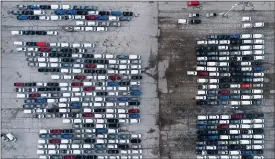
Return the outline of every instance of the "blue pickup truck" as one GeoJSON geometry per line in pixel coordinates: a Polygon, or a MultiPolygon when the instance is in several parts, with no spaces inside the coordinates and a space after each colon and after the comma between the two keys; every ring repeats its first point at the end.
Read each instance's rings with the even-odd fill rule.
{"type": "Polygon", "coordinates": [[[61,9],[57,9],[56,11],[55,9],[55,14],[58,15],[65,15],[66,13],[66,11],[61,9]]]}
{"type": "Polygon", "coordinates": [[[82,103],[80,102],[72,102],[71,105],[73,107],[81,107],[82,105],[82,103]]]}
{"type": "Polygon", "coordinates": [[[122,14],[122,12],[118,11],[111,11],[111,15],[116,16],[121,16],[122,14]]]}
{"type": "Polygon", "coordinates": [[[17,20],[29,20],[29,16],[21,15],[22,16],[17,16],[17,20]]]}
{"type": "Polygon", "coordinates": [[[73,134],[62,134],[61,137],[65,139],[69,139],[73,138],[73,134]]]}
{"type": "Polygon", "coordinates": [[[107,82],[107,86],[119,86],[120,83],[118,82],[107,82]]]}
{"type": "Polygon", "coordinates": [[[44,98],[39,98],[34,100],[36,101],[34,102],[39,103],[46,103],[48,101],[44,98]]]}
{"type": "Polygon", "coordinates": [[[107,16],[96,16],[96,20],[108,20],[110,18],[107,16]]]}
{"type": "Polygon", "coordinates": [[[129,118],[137,119],[140,118],[140,114],[129,114],[129,118]]]}
{"type": "Polygon", "coordinates": [[[133,91],[129,93],[131,94],[130,95],[136,96],[140,96],[142,94],[141,91],[133,91]]]}
{"type": "Polygon", "coordinates": [[[96,131],[96,133],[100,133],[107,134],[108,132],[109,131],[105,128],[97,128],[96,131]]]}
{"type": "Polygon", "coordinates": [[[77,11],[75,10],[66,10],[66,14],[69,15],[76,15],[77,11]]]}
{"type": "Polygon", "coordinates": [[[264,71],[264,67],[258,67],[254,66],[256,67],[252,67],[253,71],[264,71]]]}

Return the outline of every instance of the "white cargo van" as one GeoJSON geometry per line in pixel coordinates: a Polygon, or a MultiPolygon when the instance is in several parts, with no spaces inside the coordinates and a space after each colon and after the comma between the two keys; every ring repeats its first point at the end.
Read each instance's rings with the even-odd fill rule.
{"type": "Polygon", "coordinates": [[[130,70],[130,74],[140,74],[142,72],[139,70],[130,70]]]}
{"type": "Polygon", "coordinates": [[[203,90],[198,90],[198,95],[203,95],[207,94],[207,92],[203,90]]]}
{"type": "Polygon", "coordinates": [[[229,140],[230,139],[230,135],[220,135],[220,139],[223,140],[229,140]]]}
{"type": "Polygon", "coordinates": [[[252,105],[252,101],[241,101],[241,105],[252,105]]]}
{"type": "Polygon", "coordinates": [[[242,17],[242,20],[240,21],[246,22],[247,21],[251,21],[251,17],[242,17]]]}
{"type": "MultiPolygon", "coordinates": [[[[106,59],[114,59],[116,57],[114,55],[110,54],[106,54],[105,57],[106,59]]],[[[109,60],[109,61],[110,61],[111,60],[109,60]]]]}
{"type": "Polygon", "coordinates": [[[264,60],[264,56],[254,56],[254,60],[264,60]]]}
{"type": "Polygon", "coordinates": [[[197,83],[207,83],[208,81],[208,79],[203,79],[199,78],[198,80],[197,78],[197,83]]]}
{"type": "Polygon", "coordinates": [[[63,123],[72,123],[72,120],[70,119],[63,119],[63,123]]]}
{"type": "Polygon", "coordinates": [[[11,31],[11,34],[14,35],[23,35],[23,32],[21,31],[11,31]]]}
{"type": "Polygon", "coordinates": [[[252,46],[250,45],[241,45],[240,48],[240,50],[251,50],[252,48],[252,46]]]}
{"type": "Polygon", "coordinates": [[[253,99],[263,99],[263,95],[253,95],[253,99]]]}
{"type": "Polygon", "coordinates": [[[89,108],[84,108],[83,111],[84,112],[86,113],[93,112],[93,109],[89,108]]]}
{"type": "Polygon", "coordinates": [[[44,144],[48,143],[48,140],[43,139],[39,139],[38,142],[38,144],[44,144]]]}
{"type": "Polygon", "coordinates": [[[129,55],[129,59],[141,59],[141,56],[139,55],[129,55]]]}
{"type": "Polygon", "coordinates": [[[24,109],[24,113],[26,114],[35,113],[35,110],[31,109],[24,109]]]}
{"type": "Polygon", "coordinates": [[[60,71],[62,73],[71,73],[71,69],[69,69],[61,68],[60,71]]]}
{"type": "Polygon", "coordinates": [[[200,120],[207,120],[208,118],[208,116],[204,115],[198,115],[197,119],[200,120]]]}
{"type": "Polygon", "coordinates": [[[240,101],[230,101],[230,105],[240,105],[240,101]]]}
{"type": "Polygon", "coordinates": [[[94,118],[104,118],[106,116],[103,114],[94,114],[94,118]]]}
{"type": "Polygon", "coordinates": [[[98,22],[94,21],[89,21],[85,23],[87,24],[85,25],[90,26],[98,26],[98,22]]]}
{"type": "Polygon", "coordinates": [[[30,96],[27,94],[20,93],[22,94],[17,94],[17,98],[28,98],[30,96]]]}
{"type": "Polygon", "coordinates": [[[240,144],[245,144],[246,145],[251,144],[251,140],[240,140],[240,144]]]}

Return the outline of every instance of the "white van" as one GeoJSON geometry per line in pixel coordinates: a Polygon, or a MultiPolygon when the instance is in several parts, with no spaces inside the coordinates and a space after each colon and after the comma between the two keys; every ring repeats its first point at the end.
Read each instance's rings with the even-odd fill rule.
{"type": "MultiPolygon", "coordinates": [[[[82,69],[72,69],[72,73],[82,73],[82,69]]],[[[83,64],[78,65],[81,67],[82,66],[83,68],[83,64]]],[[[74,65],[75,65],[75,64],[74,63],[74,65]]]]}
{"type": "Polygon", "coordinates": [[[25,45],[27,44],[25,42],[21,41],[14,41],[14,45],[26,46],[25,45]]]}
{"type": "Polygon", "coordinates": [[[198,95],[203,95],[207,94],[207,92],[203,90],[198,90],[198,95]]]}
{"type": "Polygon", "coordinates": [[[69,107],[69,104],[67,103],[58,103],[58,107],[60,108],[64,108],[69,107]]]}
{"type": "MultiPolygon", "coordinates": [[[[110,54],[106,54],[105,57],[106,59],[114,59],[116,57],[114,55],[110,54]]],[[[109,61],[110,61],[111,60],[109,60],[109,61]]]]}
{"type": "Polygon", "coordinates": [[[139,55],[129,55],[129,59],[141,59],[141,56],[139,55]]]}
{"type": "Polygon", "coordinates": [[[107,27],[96,27],[96,31],[100,31],[98,32],[103,31],[108,31],[107,27]]]}
{"type": "Polygon", "coordinates": [[[209,79],[209,83],[219,83],[219,79],[209,79]]]}
{"type": "Polygon", "coordinates": [[[240,128],[244,129],[248,129],[251,128],[251,125],[247,124],[242,124],[241,123],[240,128]]]}
{"type": "Polygon", "coordinates": [[[204,115],[198,115],[197,119],[200,120],[207,120],[208,118],[208,116],[204,115]]]}
{"type": "Polygon", "coordinates": [[[240,20],[244,22],[247,21],[251,21],[251,17],[242,17],[242,20],[240,20]]]}
{"type": "Polygon", "coordinates": [[[94,114],[94,118],[104,118],[106,116],[103,114],[94,114]]]}
{"type": "Polygon", "coordinates": [[[264,144],[264,140],[252,140],[252,144],[264,144]]]}
{"type": "Polygon", "coordinates": [[[245,144],[246,145],[251,144],[251,140],[240,140],[240,144],[245,144]]]}
{"type": "MultiPolygon", "coordinates": [[[[109,64],[117,64],[118,62],[118,60],[114,60],[116,59],[112,60],[109,60],[109,64]]],[[[113,54],[112,57],[114,57],[113,54]]]]}
{"type": "Polygon", "coordinates": [[[232,155],[240,155],[241,153],[241,151],[229,151],[229,154],[232,155]]]}
{"type": "Polygon", "coordinates": [[[264,56],[254,56],[254,60],[264,60],[264,56]]]}
{"type": "Polygon", "coordinates": [[[251,124],[252,122],[252,120],[248,119],[243,119],[242,118],[241,123],[247,124],[251,124]]]}
{"type": "Polygon", "coordinates": [[[241,45],[240,48],[240,50],[251,50],[252,48],[252,46],[250,45],[241,45]]]}
{"type": "Polygon", "coordinates": [[[129,69],[129,65],[118,65],[118,68],[121,69],[129,69]]]}
{"type": "Polygon", "coordinates": [[[116,109],[106,109],[106,113],[116,113],[116,109]]]}
{"type": "Polygon", "coordinates": [[[140,74],[142,72],[139,70],[130,70],[130,74],[140,74]]]}
{"type": "Polygon", "coordinates": [[[71,69],[69,69],[61,68],[60,71],[62,73],[71,73],[71,69]]]}
{"type": "Polygon", "coordinates": [[[71,147],[73,149],[80,149],[81,147],[81,145],[76,144],[72,144],[71,147]]]}
{"type": "Polygon", "coordinates": [[[61,143],[68,144],[66,143],[71,143],[71,140],[69,139],[61,139],[61,143]]]}
{"type": "Polygon", "coordinates": [[[253,95],[253,99],[263,99],[263,95],[253,95]]]}
{"type": "Polygon", "coordinates": [[[24,113],[26,114],[35,113],[35,110],[33,109],[24,109],[24,113]]]}
{"type": "Polygon", "coordinates": [[[93,109],[89,108],[84,108],[83,111],[84,112],[86,113],[93,112],[93,109]]]}
{"type": "Polygon", "coordinates": [[[17,94],[17,98],[28,98],[30,96],[27,94],[20,93],[22,94],[17,94]]]}
{"type": "Polygon", "coordinates": [[[15,142],[17,141],[17,139],[12,133],[8,133],[5,135],[10,141],[15,142]]]}
{"type": "Polygon", "coordinates": [[[98,102],[94,102],[96,103],[90,104],[95,107],[99,107],[103,106],[103,103],[98,102]]]}
{"type": "Polygon", "coordinates": [[[264,49],[264,45],[253,45],[253,49],[255,50],[260,49],[264,49]]]}
{"type": "Polygon", "coordinates": [[[105,105],[105,106],[110,107],[116,106],[115,105],[115,103],[110,102],[106,102],[105,105]]]}
{"type": "Polygon", "coordinates": [[[256,89],[252,90],[252,93],[255,94],[262,94],[263,92],[263,90],[261,89],[256,89]]]}
{"type": "Polygon", "coordinates": [[[85,149],[89,149],[93,148],[92,145],[88,144],[84,144],[81,146],[85,149]]]}
{"type": "Polygon", "coordinates": [[[83,150],[74,150],[73,149],[72,154],[82,154],[83,152],[83,150]]]}
{"type": "Polygon", "coordinates": [[[220,135],[220,139],[223,140],[229,140],[230,139],[230,135],[220,135]]]}
{"type": "Polygon", "coordinates": [[[69,147],[69,145],[64,144],[60,144],[59,148],[62,149],[68,149],[69,147]]]}
{"type": "Polygon", "coordinates": [[[39,155],[42,154],[46,154],[46,150],[37,150],[37,154],[39,155]]]}
{"type": "Polygon", "coordinates": [[[106,117],[107,119],[112,118],[116,118],[116,115],[114,114],[106,114],[106,117]]]}
{"type": "Polygon", "coordinates": [[[72,123],[72,120],[70,119],[63,119],[63,123],[72,123]]]}
{"type": "Polygon", "coordinates": [[[263,55],[264,54],[264,50],[254,50],[253,53],[255,55],[263,55]]]}
{"type": "Polygon", "coordinates": [[[45,129],[41,129],[40,131],[39,129],[39,134],[45,134],[49,133],[49,131],[45,129]]]}
{"type": "Polygon", "coordinates": [[[73,102],[77,102],[75,101],[79,102],[77,101],[82,101],[82,99],[78,97],[73,97],[69,99],[73,102]]]}
{"type": "Polygon", "coordinates": [[[252,23],[243,23],[242,26],[242,28],[252,28],[252,23]]]}
{"type": "Polygon", "coordinates": [[[96,139],[96,142],[94,143],[101,144],[107,143],[107,140],[105,139],[96,139]]]}
{"type": "Polygon", "coordinates": [[[230,105],[240,105],[240,101],[230,101],[230,105]]]}
{"type": "Polygon", "coordinates": [[[102,97],[96,97],[95,96],[94,101],[99,102],[104,101],[106,100],[102,97]]]}
{"type": "Polygon", "coordinates": [[[128,118],[128,114],[118,114],[118,118],[128,118]]]}
{"type": "Polygon", "coordinates": [[[252,101],[241,101],[241,105],[252,105],[252,101]]]}
{"type": "Polygon", "coordinates": [[[58,110],[60,111],[58,112],[63,113],[70,112],[70,109],[66,109],[62,108],[58,110]]]}
{"type": "Polygon", "coordinates": [[[21,31],[11,31],[11,34],[14,35],[23,35],[23,32],[21,31]]]}
{"type": "Polygon", "coordinates": [[[83,42],[82,47],[87,48],[94,48],[95,46],[95,44],[89,43],[84,43],[83,42]]]}
{"type": "Polygon", "coordinates": [[[89,21],[85,23],[87,24],[85,25],[90,26],[98,26],[98,22],[94,21],[89,21]]]}
{"type": "Polygon", "coordinates": [[[128,113],[128,110],[126,109],[117,109],[117,113],[122,113],[120,114],[124,113],[128,113]]]}
{"type": "Polygon", "coordinates": [[[197,83],[207,83],[208,81],[208,79],[203,79],[199,78],[198,80],[197,78],[197,83]]]}
{"type": "Polygon", "coordinates": [[[38,142],[38,144],[46,144],[48,140],[43,139],[39,139],[38,142]]]}

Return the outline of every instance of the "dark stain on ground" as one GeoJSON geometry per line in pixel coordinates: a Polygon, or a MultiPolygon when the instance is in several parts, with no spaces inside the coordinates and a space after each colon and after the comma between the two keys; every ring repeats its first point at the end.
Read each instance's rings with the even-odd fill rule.
{"type": "Polygon", "coordinates": [[[159,121],[160,129],[161,130],[163,129],[167,126],[169,126],[177,124],[176,120],[172,119],[173,118],[169,118],[163,117],[161,116],[159,120],[160,122],[159,121]]]}
{"type": "MultiPolygon", "coordinates": [[[[196,117],[197,113],[197,106],[195,106],[195,101],[192,97],[192,93],[182,93],[183,89],[187,92],[191,88],[190,83],[193,79],[192,77],[188,77],[185,73],[189,70],[193,70],[196,64],[196,52],[195,50],[197,33],[190,33],[190,30],[185,30],[176,31],[178,30],[160,29],[160,35],[158,38],[159,47],[158,52],[158,61],[169,60],[169,66],[165,72],[165,77],[167,81],[168,93],[158,92],[158,96],[160,101],[160,108],[159,125],[161,133],[160,134],[160,153],[161,157],[174,158],[174,151],[183,152],[187,152],[189,153],[193,151],[196,140],[196,134],[191,128],[195,127],[194,121],[196,117]],[[181,136],[174,135],[166,137],[168,135],[162,135],[166,132],[170,134],[174,134],[173,129],[172,125],[178,125],[185,125],[185,128],[182,128],[181,136]],[[185,130],[186,126],[188,130],[185,130]]],[[[159,17],[158,21],[160,26],[163,24],[174,23],[171,17],[159,17]]]]}
{"type": "Polygon", "coordinates": [[[151,128],[147,133],[154,133],[155,131],[156,130],[151,128]]]}

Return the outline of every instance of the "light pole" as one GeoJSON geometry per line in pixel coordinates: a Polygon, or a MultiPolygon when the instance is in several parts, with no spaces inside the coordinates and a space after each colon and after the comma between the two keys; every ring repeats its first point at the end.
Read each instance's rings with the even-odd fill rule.
{"type": "Polygon", "coordinates": [[[239,4],[237,3],[233,5],[227,12],[222,15],[225,16],[233,9],[235,9],[233,8],[239,4]]]}

